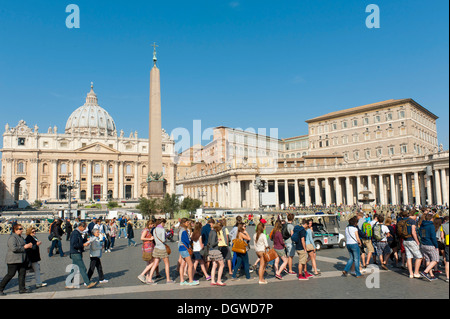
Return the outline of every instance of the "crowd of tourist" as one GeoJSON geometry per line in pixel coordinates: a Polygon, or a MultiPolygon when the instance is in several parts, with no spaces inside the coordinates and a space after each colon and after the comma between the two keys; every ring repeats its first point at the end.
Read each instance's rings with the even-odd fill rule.
{"type": "MultiPolygon", "coordinates": [[[[317,266],[316,249],[313,237],[313,219],[300,219],[300,225],[294,225],[294,214],[290,212],[277,216],[271,231],[267,231],[267,222],[262,216],[252,224],[245,223],[239,215],[229,232],[226,220],[209,218],[204,226],[201,222],[185,218],[179,220],[177,249],[173,252],[167,243],[165,226],[167,221],[162,218],[148,221],[140,236],[142,244],[142,258],[146,265],[137,277],[143,284],[156,285],[162,276],[159,271],[160,263],[164,263],[166,284],[174,284],[173,275],[170,270],[169,255],[177,254],[177,270],[180,280],[179,284],[185,286],[197,286],[200,282],[194,278],[203,277],[213,286],[225,287],[224,275],[228,274],[231,281],[252,280],[250,272],[256,272],[259,285],[267,284],[267,273],[271,271],[277,280],[282,280],[287,276],[296,276],[299,281],[322,275],[317,266]],[[255,254],[256,261],[250,266],[250,254],[255,254]],[[254,235],[250,236],[248,227],[255,227],[254,235]],[[297,260],[298,255],[298,267],[295,273],[293,266],[297,260]],[[311,266],[308,272],[308,262],[311,266]]],[[[345,229],[346,246],[350,256],[342,275],[347,277],[350,273],[361,279],[370,263],[375,264],[385,271],[393,267],[407,269],[410,279],[419,278],[434,281],[439,270],[440,256],[444,256],[446,283],[449,279],[449,218],[438,214],[436,210],[425,208],[421,210],[411,208],[388,214],[359,212],[348,220],[348,225],[345,229]]],[[[85,286],[90,289],[100,283],[106,283],[101,259],[103,253],[112,253],[117,238],[128,238],[128,247],[135,246],[133,222],[122,217],[118,219],[106,220],[94,218],[89,224],[83,221],[55,220],[50,227],[48,257],[56,256],[65,257],[61,242],[65,233],[70,245],[69,254],[72,262],[77,268],[85,286]],[[83,261],[83,254],[89,248],[90,263],[87,269],[83,261]],[[95,270],[98,274],[98,282],[92,280],[95,270]]],[[[40,275],[40,247],[42,243],[36,236],[36,228],[32,225],[27,229],[16,223],[8,240],[8,251],[6,256],[7,272],[0,284],[0,295],[5,295],[4,289],[13,277],[18,273],[19,293],[33,292],[24,285],[27,270],[33,269],[37,288],[46,286],[40,275]],[[26,239],[22,234],[26,231],[26,239]]],[[[75,282],[66,284],[67,289],[80,288],[75,282]]]]}
{"type": "Polygon", "coordinates": [[[342,275],[347,276],[352,268],[357,278],[365,277],[362,273],[371,262],[384,270],[389,270],[388,263],[392,259],[392,268],[402,268],[408,271],[410,279],[423,278],[429,281],[437,280],[435,273],[442,273],[439,269],[440,256],[443,256],[445,268],[446,282],[449,283],[449,215],[441,216],[435,209],[427,208],[421,209],[411,208],[389,216],[382,214],[365,214],[361,212],[349,219],[349,224],[344,232],[350,257],[342,275]]]}

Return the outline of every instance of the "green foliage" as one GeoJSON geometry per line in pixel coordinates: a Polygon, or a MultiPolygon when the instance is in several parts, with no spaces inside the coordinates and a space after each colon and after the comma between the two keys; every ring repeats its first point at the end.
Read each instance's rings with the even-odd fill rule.
{"type": "Polygon", "coordinates": [[[161,208],[161,200],[155,198],[151,199],[147,199],[147,198],[142,197],[139,199],[139,203],[136,207],[140,212],[142,215],[147,216],[153,215],[157,213],[161,208]]]}
{"type": "Polygon", "coordinates": [[[118,207],[119,207],[119,206],[118,202],[114,201],[109,201],[107,204],[108,209],[112,209],[118,207]]]}
{"type": "Polygon", "coordinates": [[[174,194],[167,194],[167,192],[161,202],[161,208],[164,213],[168,213],[170,214],[170,218],[173,218],[175,212],[179,211],[180,207],[180,205],[178,197],[174,194]]]}
{"type": "Polygon", "coordinates": [[[198,199],[193,199],[189,197],[186,197],[180,205],[181,209],[185,209],[190,212],[192,212],[201,207],[202,205],[202,201],[198,199]]]}

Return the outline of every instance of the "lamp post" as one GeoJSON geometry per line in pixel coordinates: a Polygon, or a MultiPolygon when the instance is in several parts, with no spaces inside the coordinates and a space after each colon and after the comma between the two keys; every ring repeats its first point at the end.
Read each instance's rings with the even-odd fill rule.
{"type": "Polygon", "coordinates": [[[198,197],[201,197],[202,199],[202,214],[204,210],[204,206],[203,197],[207,196],[206,195],[206,192],[202,191],[204,190],[202,189],[201,193],[199,189],[198,192],[198,197]]]}
{"type": "MultiPolygon", "coordinates": [[[[72,189],[76,189],[78,188],[80,184],[79,180],[73,181],[71,178],[71,173],[68,174],[69,178],[68,180],[64,180],[59,183],[60,186],[67,189],[68,191],[68,206],[69,216],[67,217],[71,218],[71,197],[72,189]]],[[[65,217],[64,214],[64,210],[63,209],[62,215],[62,219],[66,218],[65,217]]]]}
{"type": "Polygon", "coordinates": [[[255,180],[254,185],[255,189],[258,190],[259,207],[258,208],[258,209],[261,214],[262,209],[261,198],[261,191],[262,193],[265,189],[265,181],[263,181],[259,175],[257,175],[255,180]]]}

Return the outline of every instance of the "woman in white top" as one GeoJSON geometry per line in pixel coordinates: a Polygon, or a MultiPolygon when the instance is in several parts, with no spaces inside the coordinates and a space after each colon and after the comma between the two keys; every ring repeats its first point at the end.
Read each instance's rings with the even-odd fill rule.
{"type": "Polygon", "coordinates": [[[267,284],[267,282],[264,278],[264,275],[266,266],[264,258],[264,253],[265,251],[269,246],[267,239],[267,238],[263,232],[264,232],[265,224],[261,223],[259,223],[253,238],[254,240],[255,246],[254,246],[256,254],[260,261],[259,274],[259,284],[267,284]]]}
{"type": "Polygon", "coordinates": [[[200,252],[204,247],[204,245],[202,241],[201,232],[202,225],[200,222],[196,222],[191,237],[191,239],[193,243],[193,249],[194,255],[193,253],[194,262],[193,269],[196,270],[197,266],[200,262],[201,269],[207,281],[211,280],[211,276],[208,275],[206,270],[205,263],[204,259],[200,252]]]}
{"type": "Polygon", "coordinates": [[[345,232],[345,236],[347,240],[347,245],[346,245],[350,255],[350,258],[343,272],[343,276],[347,276],[353,264],[355,265],[356,278],[360,278],[363,277],[360,271],[360,249],[361,243],[360,239],[358,235],[358,227],[357,229],[358,218],[355,216],[349,220],[349,224],[346,228],[345,232]]]}

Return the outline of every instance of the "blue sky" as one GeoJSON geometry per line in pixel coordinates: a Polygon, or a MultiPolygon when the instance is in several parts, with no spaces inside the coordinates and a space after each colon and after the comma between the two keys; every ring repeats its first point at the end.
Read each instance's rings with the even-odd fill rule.
{"type": "Polygon", "coordinates": [[[152,65],[152,42],[157,41],[162,94],[162,125],[169,133],[178,126],[192,130],[193,120],[201,120],[204,129],[221,125],[244,128],[278,128],[280,139],[308,133],[305,120],[330,112],[389,99],[412,98],[438,116],[438,139],[448,150],[449,140],[449,32],[449,3],[445,0],[424,1],[412,0],[327,0],[267,1],[263,0],[153,1],[82,1],[78,0],[38,1],[0,1],[0,131],[7,122],[13,127],[23,118],[31,128],[36,123],[42,132],[55,125],[62,131],[70,114],[83,104],[92,80],[101,105],[114,118],[118,130],[123,129],[126,136],[137,129],[140,137],[148,137],[148,112],[149,72],[152,65]],[[368,29],[365,24],[367,4],[376,3],[380,9],[381,25],[380,29],[368,29]],[[80,29],[68,29],[64,23],[68,14],[64,9],[73,2],[80,7],[80,29]]]}

